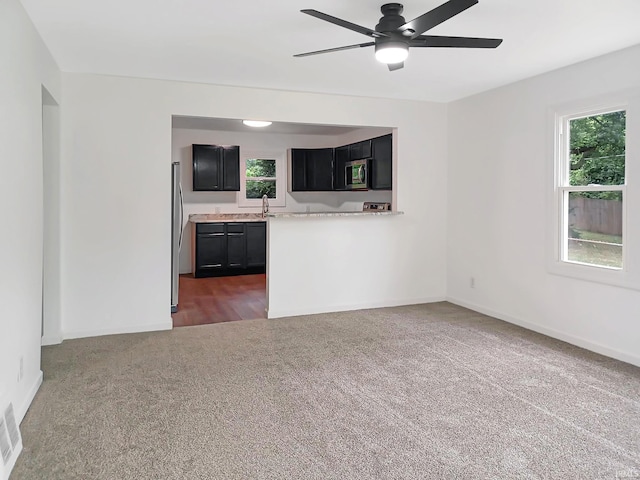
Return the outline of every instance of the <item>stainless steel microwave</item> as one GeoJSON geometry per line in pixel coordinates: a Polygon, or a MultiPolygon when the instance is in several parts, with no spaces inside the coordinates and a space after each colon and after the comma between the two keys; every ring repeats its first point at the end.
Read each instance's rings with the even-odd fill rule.
{"type": "Polygon", "coordinates": [[[350,190],[363,189],[368,189],[368,159],[360,159],[362,160],[357,160],[346,162],[345,167],[345,187],[350,190]]]}

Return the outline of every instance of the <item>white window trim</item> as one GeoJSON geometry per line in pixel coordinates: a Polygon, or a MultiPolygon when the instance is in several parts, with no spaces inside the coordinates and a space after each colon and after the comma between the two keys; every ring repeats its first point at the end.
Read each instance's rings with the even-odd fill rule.
{"type": "Polygon", "coordinates": [[[286,151],[266,151],[260,150],[250,151],[243,151],[241,148],[240,165],[240,191],[238,197],[238,207],[262,207],[262,199],[246,199],[246,159],[274,159],[276,162],[276,198],[269,199],[269,207],[282,207],[286,206],[287,177],[286,170],[286,151]]]}
{"type": "Polygon", "coordinates": [[[548,181],[548,216],[549,220],[547,232],[547,268],[550,273],[593,282],[640,290],[640,228],[630,224],[627,207],[633,203],[640,192],[639,186],[633,185],[634,168],[640,157],[640,138],[632,133],[638,131],[634,123],[636,111],[640,112],[640,92],[635,90],[554,107],[549,110],[550,154],[548,181]],[[565,133],[570,119],[625,109],[627,126],[625,169],[625,185],[617,186],[592,186],[587,189],[611,191],[618,190],[623,192],[623,269],[562,261],[562,242],[566,226],[566,220],[561,208],[564,197],[570,191],[584,191],[587,187],[569,187],[562,184],[565,179],[564,162],[568,139],[565,133]]]}

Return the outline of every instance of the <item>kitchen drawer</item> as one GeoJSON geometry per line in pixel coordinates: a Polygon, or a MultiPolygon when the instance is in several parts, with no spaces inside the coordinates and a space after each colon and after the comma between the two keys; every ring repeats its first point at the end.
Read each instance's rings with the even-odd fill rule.
{"type": "Polygon", "coordinates": [[[197,223],[196,226],[196,233],[199,234],[216,233],[220,233],[224,234],[224,223],[197,223]]]}
{"type": "Polygon", "coordinates": [[[245,224],[243,223],[228,223],[226,224],[227,230],[227,234],[244,234],[245,230],[245,224]]]}

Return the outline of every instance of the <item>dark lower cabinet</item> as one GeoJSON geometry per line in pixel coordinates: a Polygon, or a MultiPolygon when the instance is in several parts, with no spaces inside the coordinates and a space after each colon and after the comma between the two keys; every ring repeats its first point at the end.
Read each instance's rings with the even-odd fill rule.
{"type": "Polygon", "coordinates": [[[266,222],[252,222],[250,223],[246,223],[246,229],[245,233],[246,239],[246,265],[248,268],[259,267],[265,267],[266,263],[266,222]]]}
{"type": "Polygon", "coordinates": [[[264,273],[266,262],[266,222],[221,222],[219,223],[201,223],[195,224],[194,244],[194,266],[193,271],[196,278],[215,276],[220,276],[259,273],[264,273]]]}
{"type": "Polygon", "coordinates": [[[245,227],[245,223],[227,223],[226,226],[227,248],[227,269],[242,269],[246,268],[246,248],[245,227]]]}
{"type": "Polygon", "coordinates": [[[333,165],[333,148],[323,148],[321,149],[292,149],[291,154],[291,163],[292,191],[333,191],[334,172],[333,165]]]}
{"type": "Polygon", "coordinates": [[[224,230],[224,224],[198,224],[196,230],[196,243],[197,247],[195,252],[196,272],[196,276],[204,276],[197,273],[221,271],[225,269],[226,263],[226,236],[224,230]]]}
{"type": "Polygon", "coordinates": [[[372,151],[370,166],[370,188],[376,190],[392,190],[392,134],[371,139],[372,151]]]}
{"type": "Polygon", "coordinates": [[[193,191],[240,191],[239,149],[239,146],[229,146],[207,145],[193,144],[192,149],[193,171],[193,191]]]}

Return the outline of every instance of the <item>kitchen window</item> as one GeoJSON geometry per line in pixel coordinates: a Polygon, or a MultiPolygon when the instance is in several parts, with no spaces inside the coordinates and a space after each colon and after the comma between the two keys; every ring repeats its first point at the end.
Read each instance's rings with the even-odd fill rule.
{"type": "Polygon", "coordinates": [[[267,195],[270,206],[285,206],[286,180],[284,153],[262,152],[247,152],[242,155],[240,163],[241,182],[238,205],[242,207],[262,206],[262,195],[267,195]]]}
{"type": "Polygon", "coordinates": [[[554,273],[605,283],[640,289],[640,270],[636,252],[638,244],[636,227],[628,222],[630,211],[636,206],[634,185],[629,183],[629,172],[633,164],[633,157],[637,141],[628,135],[632,112],[637,98],[619,98],[601,99],[595,106],[575,104],[554,113],[554,134],[553,206],[552,251],[550,270],[554,273]]]}

